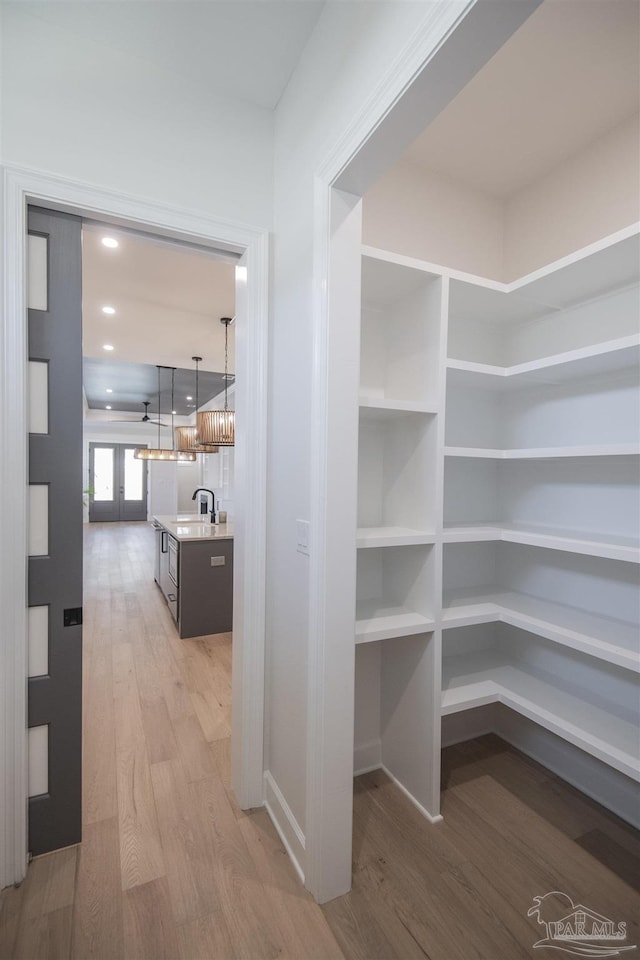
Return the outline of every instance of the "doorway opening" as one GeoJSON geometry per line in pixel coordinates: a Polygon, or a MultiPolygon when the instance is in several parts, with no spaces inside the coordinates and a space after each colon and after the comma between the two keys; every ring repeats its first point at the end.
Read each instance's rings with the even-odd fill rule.
{"type": "MultiPolygon", "coordinates": [[[[11,502],[11,516],[3,507],[3,525],[8,518],[7,532],[18,543],[25,540],[27,507],[26,440],[29,430],[27,409],[20,399],[32,389],[23,357],[26,353],[27,271],[26,249],[19,239],[27,233],[27,203],[120,228],[142,231],[151,237],[222,251],[239,263],[242,303],[237,315],[244,339],[238,363],[254,386],[241,398],[237,446],[248,468],[237,501],[241,517],[236,560],[238,590],[235,597],[238,627],[232,658],[237,659],[235,707],[240,735],[234,739],[234,787],[241,806],[256,806],[262,802],[262,742],[261,711],[255,708],[263,699],[264,618],[264,544],[265,400],[264,396],[267,322],[267,235],[260,231],[195,216],[158,204],[104,195],[99,189],[23,171],[13,171],[7,178],[5,233],[13,262],[8,271],[8,296],[13,306],[6,316],[12,345],[5,355],[6,395],[12,397],[12,430],[6,434],[11,453],[12,473],[7,478],[7,502],[11,502]]],[[[3,725],[3,765],[7,775],[3,782],[3,816],[14,839],[1,862],[3,884],[19,881],[25,875],[28,849],[24,798],[29,795],[29,773],[26,730],[19,723],[26,710],[26,695],[19,677],[27,675],[27,609],[25,584],[18,575],[5,581],[2,591],[10,623],[9,631],[21,648],[11,653],[5,688],[13,693],[4,699],[4,713],[10,722],[3,725]]],[[[78,492],[87,485],[88,470],[86,466],[78,492]]]]}
{"type": "Polygon", "coordinates": [[[147,475],[141,460],[135,458],[135,446],[122,443],[103,443],[89,442],[89,485],[86,492],[89,497],[89,522],[143,521],[147,519],[147,475]]]}
{"type": "Polygon", "coordinates": [[[124,832],[135,834],[141,857],[156,860],[170,873],[170,835],[176,825],[162,817],[162,798],[154,781],[158,766],[170,760],[176,786],[186,790],[190,781],[219,777],[230,791],[233,591],[234,447],[182,451],[182,432],[195,428],[199,412],[220,407],[236,396],[233,323],[228,351],[219,316],[235,316],[235,257],[87,222],[82,224],[83,414],[83,447],[88,479],[85,537],[83,767],[84,796],[83,824],[89,827],[96,816],[116,816],[120,838],[122,887],[140,883],[139,861],[132,863],[126,854],[124,832]],[[142,768],[150,785],[147,805],[127,804],[142,768]],[[201,515],[198,489],[210,491],[212,509],[201,515]],[[95,713],[95,702],[113,701],[113,709],[95,713]],[[134,760],[127,747],[134,740],[138,745],[134,760]],[[127,697],[119,695],[126,676],[127,697]]]}

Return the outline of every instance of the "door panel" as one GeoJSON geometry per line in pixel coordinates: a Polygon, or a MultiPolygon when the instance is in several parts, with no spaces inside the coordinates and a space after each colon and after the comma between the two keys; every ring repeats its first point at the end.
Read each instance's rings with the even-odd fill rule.
{"type": "Polygon", "coordinates": [[[91,442],[89,446],[89,484],[93,491],[90,498],[89,515],[89,522],[147,521],[147,473],[145,461],[134,459],[135,445],[91,442]]]}
{"type": "Polygon", "coordinates": [[[117,472],[117,445],[112,444],[90,443],[89,448],[89,484],[93,492],[90,497],[89,516],[90,522],[116,521],[120,520],[119,511],[119,500],[117,494],[118,477],[117,472]]]}
{"type": "Polygon", "coordinates": [[[30,504],[28,582],[29,623],[34,625],[33,645],[38,649],[28,681],[28,724],[30,732],[29,848],[33,856],[81,841],[82,614],[82,416],[81,221],[74,217],[30,207],[28,213],[29,251],[29,361],[36,382],[30,385],[30,396],[39,408],[31,419],[29,442],[30,504]]]}
{"type": "Polygon", "coordinates": [[[136,521],[142,521],[147,519],[147,461],[136,460],[133,455],[135,446],[120,445],[120,512],[121,520],[136,521]]]}

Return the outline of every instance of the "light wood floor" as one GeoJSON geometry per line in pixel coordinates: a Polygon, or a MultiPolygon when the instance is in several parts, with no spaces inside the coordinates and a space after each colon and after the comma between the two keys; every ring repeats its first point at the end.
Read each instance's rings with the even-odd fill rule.
{"type": "Polygon", "coordinates": [[[341,952],[321,910],[302,887],[265,811],[240,812],[229,788],[230,771],[231,635],[180,640],[153,578],[153,532],[147,524],[92,524],[86,529],[85,556],[83,844],[33,860],[25,883],[0,895],[0,957],[27,960],[169,958],[342,958],[341,952]]]}
{"type": "Polygon", "coordinates": [[[84,830],[83,845],[34,860],[23,886],[0,894],[0,958],[127,958],[193,960],[219,958],[346,958],[350,960],[514,960],[551,954],[532,945],[545,934],[527,912],[534,897],[558,889],[601,914],[629,925],[628,944],[640,944],[640,839],[635,831],[493,736],[445,750],[443,765],[443,823],[430,827],[380,771],[356,779],[354,803],[354,881],[351,893],[319,908],[302,889],[265,811],[240,812],[229,789],[230,639],[227,635],[180,641],[151,575],[152,534],[146,525],[91,525],[86,538],[84,830]]]}

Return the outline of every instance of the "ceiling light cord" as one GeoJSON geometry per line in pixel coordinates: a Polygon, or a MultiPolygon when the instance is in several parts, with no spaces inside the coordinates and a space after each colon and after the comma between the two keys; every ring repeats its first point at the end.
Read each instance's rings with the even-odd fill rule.
{"type": "Polygon", "coordinates": [[[172,451],[175,451],[175,443],[174,420],[174,396],[175,374],[175,368],[172,367],[171,384],[171,425],[172,447],[172,451]]]}
{"type": "Polygon", "coordinates": [[[232,320],[231,318],[223,318],[222,322],[224,323],[225,327],[225,389],[224,410],[228,412],[228,327],[232,320]]]}
{"type": "Polygon", "coordinates": [[[162,448],[161,447],[161,390],[160,371],[160,367],[161,366],[157,365],[158,393],[158,449],[162,448]]]}

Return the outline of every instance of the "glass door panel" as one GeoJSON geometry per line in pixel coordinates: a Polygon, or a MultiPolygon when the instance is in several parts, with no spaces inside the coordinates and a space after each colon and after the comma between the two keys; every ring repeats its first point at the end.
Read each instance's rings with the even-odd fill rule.
{"type": "Polygon", "coordinates": [[[124,499],[128,501],[140,501],[144,498],[143,489],[143,477],[144,461],[140,460],[134,458],[134,448],[127,448],[124,452],[124,499]]]}
{"type": "Polygon", "coordinates": [[[101,502],[114,501],[114,447],[100,447],[94,450],[94,476],[93,487],[94,491],[93,496],[95,501],[101,502]]]}
{"type": "Polygon", "coordinates": [[[118,449],[120,472],[119,494],[120,498],[120,519],[130,521],[147,520],[147,462],[134,458],[134,446],[120,444],[118,449]]]}
{"type": "Polygon", "coordinates": [[[89,443],[89,485],[92,492],[90,496],[89,522],[145,521],[147,517],[147,475],[146,462],[134,458],[134,445],[110,443],[89,443]]]}

